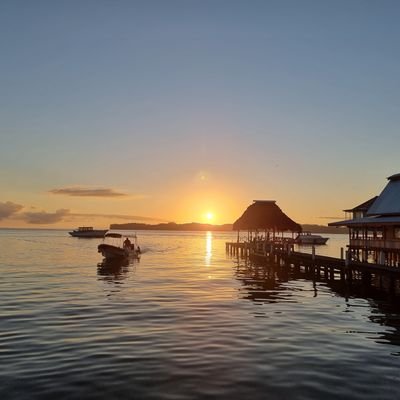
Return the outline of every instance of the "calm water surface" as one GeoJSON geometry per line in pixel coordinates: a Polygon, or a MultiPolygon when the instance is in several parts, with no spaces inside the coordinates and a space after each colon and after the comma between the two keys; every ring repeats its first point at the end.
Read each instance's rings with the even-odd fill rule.
{"type": "MultiPolygon", "coordinates": [[[[258,267],[225,255],[225,241],[235,238],[233,233],[196,233],[138,232],[144,254],[139,262],[120,267],[99,266],[102,257],[97,253],[98,239],[69,238],[66,231],[0,230],[0,399],[87,398],[180,399],[214,398],[227,399],[394,399],[400,398],[400,314],[397,308],[386,300],[354,295],[345,288],[285,276],[268,267],[258,267]]],[[[346,240],[346,236],[336,235],[316,253],[338,256],[346,240]]]]}

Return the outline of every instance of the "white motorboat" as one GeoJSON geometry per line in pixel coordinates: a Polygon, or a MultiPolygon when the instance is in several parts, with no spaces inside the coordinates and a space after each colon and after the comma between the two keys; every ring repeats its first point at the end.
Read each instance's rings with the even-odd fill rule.
{"type": "Polygon", "coordinates": [[[82,226],[68,233],[73,237],[86,238],[103,238],[105,234],[108,230],[104,230],[94,229],[93,227],[89,226],[82,226]]]}
{"type": "Polygon", "coordinates": [[[311,232],[301,232],[295,239],[295,243],[304,245],[321,245],[326,244],[329,238],[325,237],[322,237],[321,235],[313,234],[309,233],[311,232]]]}
{"type": "Polygon", "coordinates": [[[98,247],[98,252],[102,254],[106,261],[122,261],[132,259],[139,259],[141,254],[141,250],[137,242],[137,238],[136,234],[129,234],[114,232],[107,232],[104,236],[103,242],[98,247]]]}

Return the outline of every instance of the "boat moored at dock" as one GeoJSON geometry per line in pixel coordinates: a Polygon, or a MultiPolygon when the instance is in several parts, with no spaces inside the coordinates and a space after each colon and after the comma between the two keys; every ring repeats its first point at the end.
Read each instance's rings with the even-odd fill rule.
{"type": "Polygon", "coordinates": [[[329,238],[326,237],[322,237],[321,235],[313,234],[309,233],[311,232],[302,232],[298,234],[298,235],[294,240],[295,243],[301,245],[325,245],[329,238]]]}

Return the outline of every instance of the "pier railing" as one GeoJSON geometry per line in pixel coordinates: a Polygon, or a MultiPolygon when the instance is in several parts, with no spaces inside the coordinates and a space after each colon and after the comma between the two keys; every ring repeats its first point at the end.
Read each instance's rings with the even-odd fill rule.
{"type": "Polygon", "coordinates": [[[361,276],[363,281],[370,282],[372,277],[377,278],[381,282],[383,276],[389,277],[389,287],[394,289],[400,278],[400,267],[396,267],[368,262],[362,262],[351,259],[350,251],[342,252],[342,257],[338,258],[321,255],[317,255],[313,245],[311,253],[307,253],[295,251],[293,241],[277,240],[279,241],[226,242],[226,252],[232,256],[242,257],[258,263],[271,265],[274,264],[288,268],[301,269],[307,273],[317,276],[323,272],[330,279],[335,279],[335,276],[350,282],[356,277],[361,276]]]}

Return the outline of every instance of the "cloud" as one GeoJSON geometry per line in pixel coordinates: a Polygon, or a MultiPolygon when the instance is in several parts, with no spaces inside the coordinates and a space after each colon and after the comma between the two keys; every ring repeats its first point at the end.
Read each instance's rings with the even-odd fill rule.
{"type": "Polygon", "coordinates": [[[106,198],[115,197],[123,197],[128,196],[127,194],[114,191],[113,189],[105,188],[96,188],[74,187],[69,187],[65,188],[53,189],[48,192],[58,195],[63,195],[75,197],[108,197],[106,198]]]}
{"type": "Polygon", "coordinates": [[[8,201],[6,202],[0,202],[0,221],[4,219],[11,218],[16,220],[23,221],[29,224],[55,224],[64,221],[67,217],[67,220],[85,218],[83,219],[98,218],[105,218],[111,220],[124,220],[132,222],[168,222],[160,218],[142,216],[121,214],[84,213],[73,213],[68,209],[60,209],[54,212],[40,211],[36,211],[36,207],[30,206],[32,207],[24,208],[30,211],[20,212],[25,206],[8,201]]]}
{"type": "Polygon", "coordinates": [[[71,212],[67,209],[60,209],[53,213],[49,213],[45,211],[37,212],[26,212],[21,215],[22,219],[26,222],[32,224],[53,224],[62,221],[64,217],[69,216],[71,212]]]}
{"type": "Polygon", "coordinates": [[[5,219],[11,216],[19,211],[23,208],[23,206],[9,201],[5,202],[0,202],[0,220],[5,219]]]}
{"type": "Polygon", "coordinates": [[[165,222],[164,220],[157,218],[137,216],[128,215],[110,214],[81,213],[71,213],[69,209],[60,209],[53,213],[44,211],[38,212],[26,212],[17,214],[18,218],[21,219],[30,224],[54,224],[63,221],[67,216],[69,219],[74,218],[83,218],[87,220],[89,218],[98,218],[117,219],[128,220],[132,222],[144,221],[153,222],[165,222]]]}

